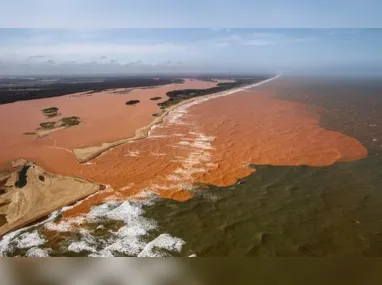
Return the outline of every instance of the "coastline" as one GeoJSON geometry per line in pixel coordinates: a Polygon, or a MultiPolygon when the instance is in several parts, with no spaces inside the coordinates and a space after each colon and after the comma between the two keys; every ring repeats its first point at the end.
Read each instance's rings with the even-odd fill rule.
{"type": "MultiPolygon", "coordinates": [[[[181,106],[194,102],[197,104],[211,99],[229,95],[249,89],[266,83],[279,77],[279,75],[263,81],[241,87],[203,96],[191,98],[171,106],[164,110],[160,116],[155,118],[150,124],[136,130],[135,136],[109,143],[105,143],[98,147],[93,147],[82,149],[75,149],[71,152],[80,151],[81,156],[74,155],[80,163],[85,163],[97,157],[107,151],[117,146],[127,143],[131,143],[148,137],[153,126],[162,123],[166,116],[181,106]]],[[[62,193],[63,199],[56,199],[54,205],[47,206],[46,202],[42,203],[41,201],[26,199],[28,202],[28,214],[20,213],[5,226],[0,228],[0,236],[4,236],[7,232],[12,232],[36,221],[46,216],[52,212],[65,206],[84,199],[91,195],[100,191],[102,187],[92,187],[89,190],[85,189],[80,193],[76,193],[75,197],[68,193],[62,193]],[[39,204],[42,204],[36,209],[30,210],[39,204]]],[[[39,194],[43,195],[46,191],[41,191],[44,187],[38,180],[38,174],[34,175],[30,172],[28,176],[29,185],[23,191],[29,195],[29,191],[35,192],[39,194]]],[[[54,174],[45,170],[38,166],[36,166],[40,173],[44,173],[44,175],[51,176],[54,180],[56,176],[73,182],[78,179],[84,182],[95,185],[102,185],[93,179],[87,179],[76,177],[66,174],[65,176],[58,174],[54,174]]],[[[62,191],[72,187],[66,187],[67,183],[60,182],[60,187],[62,191]]],[[[81,185],[76,185],[76,188],[82,189],[81,185]]],[[[53,193],[55,190],[53,191],[48,191],[53,193]]],[[[46,197],[42,196],[40,198],[46,197]]]]}
{"type": "Polygon", "coordinates": [[[95,146],[83,148],[77,148],[72,150],[72,152],[79,163],[85,163],[90,161],[101,155],[105,152],[113,148],[123,144],[130,143],[143,139],[148,137],[149,133],[153,126],[157,125],[163,122],[164,118],[171,112],[184,105],[198,100],[203,101],[211,99],[229,95],[262,85],[276,79],[282,75],[278,73],[278,75],[260,82],[245,86],[231,89],[226,91],[210,94],[203,96],[196,97],[185,100],[164,110],[160,116],[155,118],[151,123],[135,131],[135,136],[113,142],[107,143],[109,142],[103,143],[99,146],[95,146]]]}
{"type": "Polygon", "coordinates": [[[90,195],[97,193],[101,190],[106,189],[105,185],[95,182],[85,178],[55,174],[49,172],[32,162],[20,160],[19,164],[13,167],[6,180],[5,185],[6,192],[0,197],[0,202],[2,206],[0,213],[5,220],[0,225],[0,236],[32,223],[48,215],[56,210],[84,199],[90,195]],[[75,193],[71,190],[75,188],[75,193]],[[25,170],[24,174],[21,173],[25,170]]]}

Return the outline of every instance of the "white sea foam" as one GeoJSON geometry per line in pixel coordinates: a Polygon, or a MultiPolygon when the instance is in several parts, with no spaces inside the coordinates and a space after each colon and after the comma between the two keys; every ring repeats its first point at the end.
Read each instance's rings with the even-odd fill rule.
{"type": "Polygon", "coordinates": [[[29,257],[49,257],[49,250],[47,249],[43,249],[35,247],[33,247],[26,252],[26,256],[29,257]]]}
{"type": "Polygon", "coordinates": [[[77,217],[69,219],[63,219],[62,221],[56,222],[53,221],[45,223],[44,227],[49,230],[51,231],[62,232],[69,232],[72,230],[73,226],[77,226],[83,223],[84,222],[84,218],[80,216],[78,217],[77,217]]]}
{"type": "MultiPolygon", "coordinates": [[[[54,226],[52,222],[54,220],[62,213],[80,204],[84,201],[95,195],[100,192],[98,192],[89,196],[84,199],[77,202],[72,206],[68,206],[64,207],[60,210],[54,211],[49,215],[47,219],[43,221],[33,225],[19,229],[15,231],[9,233],[3,236],[0,241],[0,256],[6,256],[8,252],[12,251],[14,247],[13,248],[13,243],[17,244],[21,241],[18,241],[23,238],[23,233],[26,233],[29,229],[36,228],[43,225],[43,226],[47,225],[53,228],[54,226]]],[[[111,187],[107,184],[105,191],[110,191],[111,187]]]]}
{"type": "Polygon", "coordinates": [[[75,229],[81,233],[81,240],[72,242],[67,249],[74,252],[88,251],[92,253],[88,256],[96,257],[117,256],[123,255],[132,256],[137,256],[146,247],[149,242],[144,240],[149,232],[157,228],[157,223],[153,220],[148,219],[144,217],[144,206],[148,206],[153,204],[158,197],[147,191],[145,191],[136,196],[147,198],[143,200],[136,200],[122,202],[124,203],[111,201],[92,208],[90,212],[80,217],[88,223],[96,223],[108,220],[121,221],[126,224],[114,232],[109,231],[110,237],[104,240],[94,237],[89,230],[81,229],[81,225],[75,229]],[[102,248],[97,251],[96,248],[102,248]]]}
{"type": "Polygon", "coordinates": [[[140,153],[139,151],[129,151],[128,153],[123,156],[125,156],[138,157],[140,153]]]}
{"type": "Polygon", "coordinates": [[[0,256],[5,256],[8,252],[13,250],[12,242],[15,241],[17,244],[17,240],[22,236],[22,234],[32,228],[37,227],[56,218],[59,215],[60,211],[55,211],[51,213],[47,219],[41,222],[31,226],[25,227],[9,233],[3,236],[0,241],[0,256]]]}
{"type": "Polygon", "coordinates": [[[42,238],[37,231],[34,231],[30,233],[28,232],[24,232],[26,233],[21,234],[15,242],[16,246],[19,248],[28,248],[35,247],[41,245],[45,243],[45,239],[42,238]]]}
{"type": "Polygon", "coordinates": [[[157,248],[164,249],[175,252],[180,252],[182,248],[185,243],[183,240],[172,236],[168,234],[161,234],[155,239],[147,244],[144,248],[138,255],[138,257],[159,257],[166,256],[158,250],[154,250],[157,248]]]}
{"type": "Polygon", "coordinates": [[[166,154],[164,153],[151,152],[150,154],[153,156],[166,156],[166,154]]]}
{"type": "Polygon", "coordinates": [[[78,253],[83,251],[96,252],[96,249],[84,241],[77,241],[79,242],[75,242],[71,243],[68,247],[68,250],[74,252],[78,253]]]}
{"type": "MultiPolygon", "coordinates": [[[[145,200],[126,201],[122,203],[117,203],[109,202],[93,208],[86,216],[86,219],[90,222],[96,222],[100,219],[106,219],[119,221],[123,221],[126,225],[122,227],[116,232],[111,232],[112,236],[107,241],[103,249],[96,252],[93,247],[90,246],[89,243],[79,242],[72,244],[70,250],[82,250],[85,248],[93,253],[89,255],[95,257],[118,256],[120,255],[135,256],[139,255],[150,243],[146,242],[144,239],[148,232],[157,228],[156,222],[148,219],[143,216],[144,213],[143,206],[151,205],[153,202],[152,198],[145,200]]],[[[178,245],[183,244],[180,239],[174,238],[177,243],[158,243],[158,246],[164,245],[169,249],[180,250],[178,245]]],[[[159,241],[163,239],[162,237],[159,241]]]]}

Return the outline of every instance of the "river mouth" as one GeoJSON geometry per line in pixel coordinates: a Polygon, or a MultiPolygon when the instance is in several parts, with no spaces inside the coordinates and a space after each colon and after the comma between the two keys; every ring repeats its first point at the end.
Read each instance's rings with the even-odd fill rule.
{"type": "MultiPolygon", "coordinates": [[[[381,256],[380,240],[382,213],[379,208],[382,202],[381,187],[381,154],[375,141],[369,141],[368,128],[373,129],[382,121],[376,116],[362,128],[349,129],[352,113],[358,118],[369,117],[355,106],[356,112],[320,112],[304,101],[305,108],[301,104],[304,93],[290,100],[277,90],[294,92],[303,85],[306,93],[312,88],[310,84],[285,80],[262,86],[258,90],[217,99],[174,112],[165,120],[164,124],[153,129],[149,138],[117,149],[120,160],[117,165],[126,172],[114,172],[112,179],[120,177],[119,190],[91,197],[83,203],[65,211],[44,225],[29,229],[11,241],[5,255],[98,256],[330,256],[381,256]],[[275,110],[281,119],[277,125],[284,128],[283,136],[299,133],[297,152],[285,152],[287,140],[274,133],[269,136],[267,125],[274,126],[275,110]],[[304,127],[302,134],[295,130],[295,124],[307,125],[307,120],[316,129],[307,136],[304,127]],[[255,95],[251,104],[262,103],[259,107],[270,112],[252,112],[257,109],[246,100],[255,95]],[[135,183],[127,185],[122,178],[127,172],[135,183]],[[246,109],[233,101],[233,97],[247,102],[246,109]],[[242,120],[240,112],[247,115],[247,121],[242,120]],[[253,144],[260,136],[263,140],[257,145],[253,144]],[[293,120],[282,122],[292,114],[293,120]],[[224,120],[225,112],[232,120],[224,120]],[[257,123],[261,114],[264,122],[257,123]],[[272,152],[259,151],[265,147],[272,152]],[[147,171],[133,171],[133,167],[147,171]],[[342,120],[344,128],[337,127],[342,120]],[[142,198],[142,189],[148,190],[142,198]],[[248,128],[249,123],[257,128],[248,128]]],[[[96,165],[106,165],[118,157],[110,151],[96,161],[96,165]]],[[[334,103],[325,96],[326,111],[334,103]]],[[[349,88],[347,83],[341,82],[341,88],[349,88]]],[[[363,89],[369,96],[371,91],[363,89]]],[[[333,98],[340,95],[335,91],[333,98]]]]}

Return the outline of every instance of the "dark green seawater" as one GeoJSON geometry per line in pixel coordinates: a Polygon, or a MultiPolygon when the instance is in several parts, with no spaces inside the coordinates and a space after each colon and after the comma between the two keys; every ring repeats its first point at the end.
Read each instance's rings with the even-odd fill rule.
{"type": "Polygon", "coordinates": [[[257,171],[235,185],[227,187],[204,186],[196,190],[192,199],[185,202],[162,200],[146,209],[146,216],[155,219],[161,225],[159,230],[181,238],[186,241],[185,250],[189,249],[199,256],[382,256],[382,81],[367,79],[289,79],[277,83],[275,94],[278,98],[306,103],[319,111],[322,127],[342,132],[357,139],[368,149],[369,155],[362,160],[335,164],[327,167],[291,166],[253,166],[257,171]]]}

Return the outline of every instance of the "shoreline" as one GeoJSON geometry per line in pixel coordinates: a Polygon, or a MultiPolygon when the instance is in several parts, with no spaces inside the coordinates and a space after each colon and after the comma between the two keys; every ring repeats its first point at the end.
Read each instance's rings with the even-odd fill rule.
{"type": "Polygon", "coordinates": [[[77,148],[72,150],[73,154],[79,163],[83,164],[92,160],[103,154],[103,153],[116,147],[127,143],[131,143],[148,137],[149,133],[153,126],[157,125],[163,122],[164,118],[171,112],[180,107],[188,103],[203,99],[211,99],[229,95],[262,85],[276,79],[281,76],[281,73],[271,78],[249,85],[228,90],[221,92],[206,95],[192,98],[185,100],[164,110],[160,116],[155,118],[151,123],[141,128],[136,130],[135,135],[131,137],[113,142],[107,143],[109,142],[103,143],[99,146],[95,146],[83,148],[77,148]]]}
{"type": "Polygon", "coordinates": [[[6,191],[0,198],[0,202],[4,203],[0,213],[6,218],[6,222],[0,226],[0,237],[4,236],[7,232],[12,232],[35,222],[47,216],[51,213],[68,205],[73,204],[107,188],[106,185],[84,178],[77,176],[68,176],[50,173],[43,168],[31,161],[24,161],[17,167],[13,166],[5,183],[6,191]],[[20,170],[26,168],[25,177],[25,184],[17,186],[17,182],[22,180],[20,170]],[[77,188],[76,192],[71,191],[72,188],[77,188]],[[54,202],[51,201],[52,197],[54,197],[54,202]]]}

